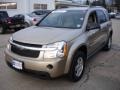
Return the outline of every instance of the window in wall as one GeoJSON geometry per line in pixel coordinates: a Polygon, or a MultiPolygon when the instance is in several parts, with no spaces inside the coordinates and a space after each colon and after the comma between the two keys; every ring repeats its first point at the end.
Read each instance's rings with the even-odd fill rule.
{"type": "Polygon", "coordinates": [[[15,3],[10,3],[7,5],[7,9],[17,9],[17,4],[15,3]]]}
{"type": "Polygon", "coordinates": [[[13,2],[0,2],[0,9],[17,9],[17,3],[13,2]]]}
{"type": "Polygon", "coordinates": [[[34,4],[34,9],[39,9],[40,7],[40,5],[38,4],[34,4]]]}
{"type": "Polygon", "coordinates": [[[34,9],[47,9],[47,4],[34,4],[34,9]]]}
{"type": "Polygon", "coordinates": [[[6,7],[4,3],[2,2],[0,2],[0,9],[6,9],[6,7]]]}

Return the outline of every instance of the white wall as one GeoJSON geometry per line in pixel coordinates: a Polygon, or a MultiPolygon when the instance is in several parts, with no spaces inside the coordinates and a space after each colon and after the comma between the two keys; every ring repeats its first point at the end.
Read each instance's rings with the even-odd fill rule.
{"type": "Polygon", "coordinates": [[[34,3],[46,4],[49,6],[47,6],[49,11],[50,10],[56,9],[55,8],[55,0],[5,0],[3,1],[10,2],[16,2],[17,4],[17,9],[7,9],[7,11],[10,17],[11,16],[12,16],[16,14],[29,13],[35,10],[34,9],[33,7],[34,3]]]}

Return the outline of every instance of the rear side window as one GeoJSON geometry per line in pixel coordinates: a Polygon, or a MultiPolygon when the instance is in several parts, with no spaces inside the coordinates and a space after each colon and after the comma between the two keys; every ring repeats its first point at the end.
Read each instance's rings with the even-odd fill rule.
{"type": "Polygon", "coordinates": [[[105,14],[102,10],[97,10],[99,11],[96,11],[99,23],[102,24],[102,23],[107,22],[107,18],[105,14]]]}

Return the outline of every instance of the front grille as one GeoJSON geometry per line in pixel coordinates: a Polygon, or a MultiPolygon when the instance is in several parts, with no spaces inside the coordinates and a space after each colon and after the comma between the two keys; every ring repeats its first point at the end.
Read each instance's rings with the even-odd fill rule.
{"type": "Polygon", "coordinates": [[[15,43],[19,45],[31,47],[35,47],[42,48],[42,45],[32,44],[31,44],[20,42],[13,40],[13,43],[15,43]]]}
{"type": "Polygon", "coordinates": [[[11,44],[11,50],[12,52],[21,56],[29,57],[36,58],[39,56],[40,52],[40,51],[35,50],[31,50],[23,48],[21,48],[15,45],[11,44]]]}

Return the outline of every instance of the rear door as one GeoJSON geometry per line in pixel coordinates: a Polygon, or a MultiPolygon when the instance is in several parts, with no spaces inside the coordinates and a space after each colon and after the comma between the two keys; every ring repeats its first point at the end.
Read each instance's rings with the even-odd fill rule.
{"type": "Polygon", "coordinates": [[[101,41],[100,39],[100,44],[104,44],[106,41],[108,36],[107,35],[109,34],[107,34],[111,25],[110,20],[109,22],[109,17],[107,15],[104,10],[97,10],[96,12],[99,24],[100,24],[101,30],[100,28],[100,33],[101,37],[100,35],[101,41]]]}

